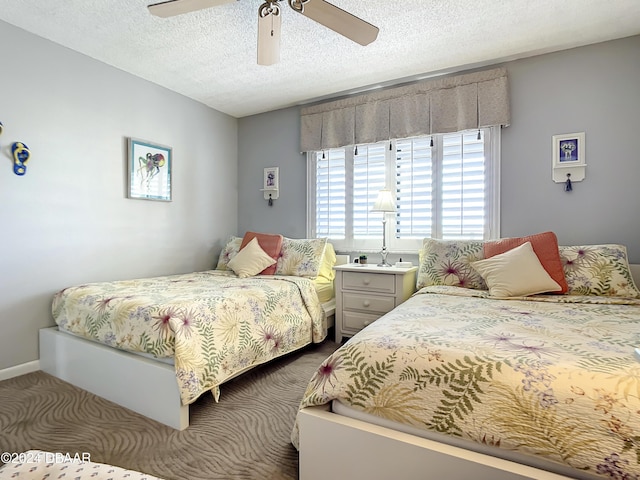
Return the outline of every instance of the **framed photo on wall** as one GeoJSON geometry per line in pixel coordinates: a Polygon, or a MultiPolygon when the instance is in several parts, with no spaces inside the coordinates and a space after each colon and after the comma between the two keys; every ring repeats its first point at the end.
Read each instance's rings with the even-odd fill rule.
{"type": "Polygon", "coordinates": [[[166,201],[172,201],[171,182],[172,154],[172,148],[170,147],[134,138],[128,138],[128,197],[134,199],[140,199],[166,201]]]}
{"type": "Polygon", "coordinates": [[[279,167],[268,167],[264,169],[264,181],[263,190],[278,190],[279,176],[279,167]]]}
{"type": "Polygon", "coordinates": [[[585,165],[585,132],[569,134],[557,135],[553,135],[553,167],[564,167],[585,165]]]}

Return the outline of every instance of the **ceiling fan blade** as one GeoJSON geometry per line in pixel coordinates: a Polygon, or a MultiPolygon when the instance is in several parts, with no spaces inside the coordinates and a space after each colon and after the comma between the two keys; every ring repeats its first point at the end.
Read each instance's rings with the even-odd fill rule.
{"type": "Polygon", "coordinates": [[[258,22],[258,33],[257,62],[260,65],[272,65],[279,62],[280,58],[281,19],[280,10],[277,6],[271,12],[263,15],[262,10],[259,11],[258,22]]]}
{"type": "Polygon", "coordinates": [[[376,39],[379,31],[377,27],[331,4],[324,0],[308,0],[299,10],[290,0],[290,4],[294,10],[361,45],[367,45],[376,39]]]}
{"type": "Polygon", "coordinates": [[[154,4],[148,6],[150,13],[156,16],[165,18],[212,7],[232,2],[238,0],[170,0],[154,4]]]}

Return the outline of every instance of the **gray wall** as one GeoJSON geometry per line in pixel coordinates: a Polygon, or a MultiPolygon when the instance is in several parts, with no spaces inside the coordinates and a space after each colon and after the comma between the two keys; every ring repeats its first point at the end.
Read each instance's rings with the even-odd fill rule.
{"type": "Polygon", "coordinates": [[[239,139],[238,152],[239,190],[238,228],[240,236],[248,231],[279,233],[291,238],[305,238],[306,232],[306,156],[300,153],[300,125],[298,108],[290,108],[239,119],[239,139]],[[279,167],[279,199],[274,201],[273,206],[269,207],[262,192],[264,167],[279,167]]]}
{"type": "Polygon", "coordinates": [[[0,21],[0,64],[4,65],[0,81],[0,121],[5,125],[0,140],[0,223],[2,231],[0,261],[0,370],[38,359],[38,328],[54,325],[50,311],[54,291],[79,283],[187,272],[212,268],[224,240],[237,231],[237,120],[170,91],[8,25],[0,21]],[[172,203],[126,199],[126,140],[129,136],[173,146],[173,199],[172,203]],[[33,152],[24,177],[13,174],[10,143],[23,141],[33,152]]]}
{"type": "MultiPolygon", "coordinates": [[[[561,244],[621,243],[627,245],[631,261],[640,264],[640,223],[637,219],[637,210],[640,205],[640,152],[637,139],[640,134],[640,35],[628,38],[505,63],[510,77],[512,125],[502,131],[501,214],[501,236],[519,236],[549,230],[556,232],[561,244]],[[585,131],[586,135],[586,178],[569,193],[551,180],[552,135],[585,131]]],[[[270,211],[263,201],[258,201],[263,166],[278,166],[292,182],[305,182],[306,165],[299,153],[299,108],[291,108],[239,120],[240,152],[239,166],[242,176],[239,193],[239,231],[251,228],[303,237],[305,231],[306,203],[304,190],[295,185],[287,192],[283,189],[281,198],[270,211]],[[266,150],[260,145],[269,142],[266,150]]]]}

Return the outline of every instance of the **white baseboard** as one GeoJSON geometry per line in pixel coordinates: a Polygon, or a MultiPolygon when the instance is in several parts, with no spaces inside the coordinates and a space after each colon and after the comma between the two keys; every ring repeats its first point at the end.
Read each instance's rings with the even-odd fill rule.
{"type": "Polygon", "coordinates": [[[38,360],[29,362],[0,370],[0,381],[6,380],[15,377],[40,370],[40,361],[38,360]]]}

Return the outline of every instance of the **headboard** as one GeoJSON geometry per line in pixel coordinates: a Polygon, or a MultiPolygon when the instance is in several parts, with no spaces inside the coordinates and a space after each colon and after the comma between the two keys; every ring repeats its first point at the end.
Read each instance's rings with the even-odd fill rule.
{"type": "MultiPolygon", "coordinates": [[[[350,255],[338,254],[336,254],[336,260],[337,258],[335,265],[339,265],[348,264],[350,261],[350,255]]],[[[640,265],[637,266],[640,267],[640,265]]]]}

